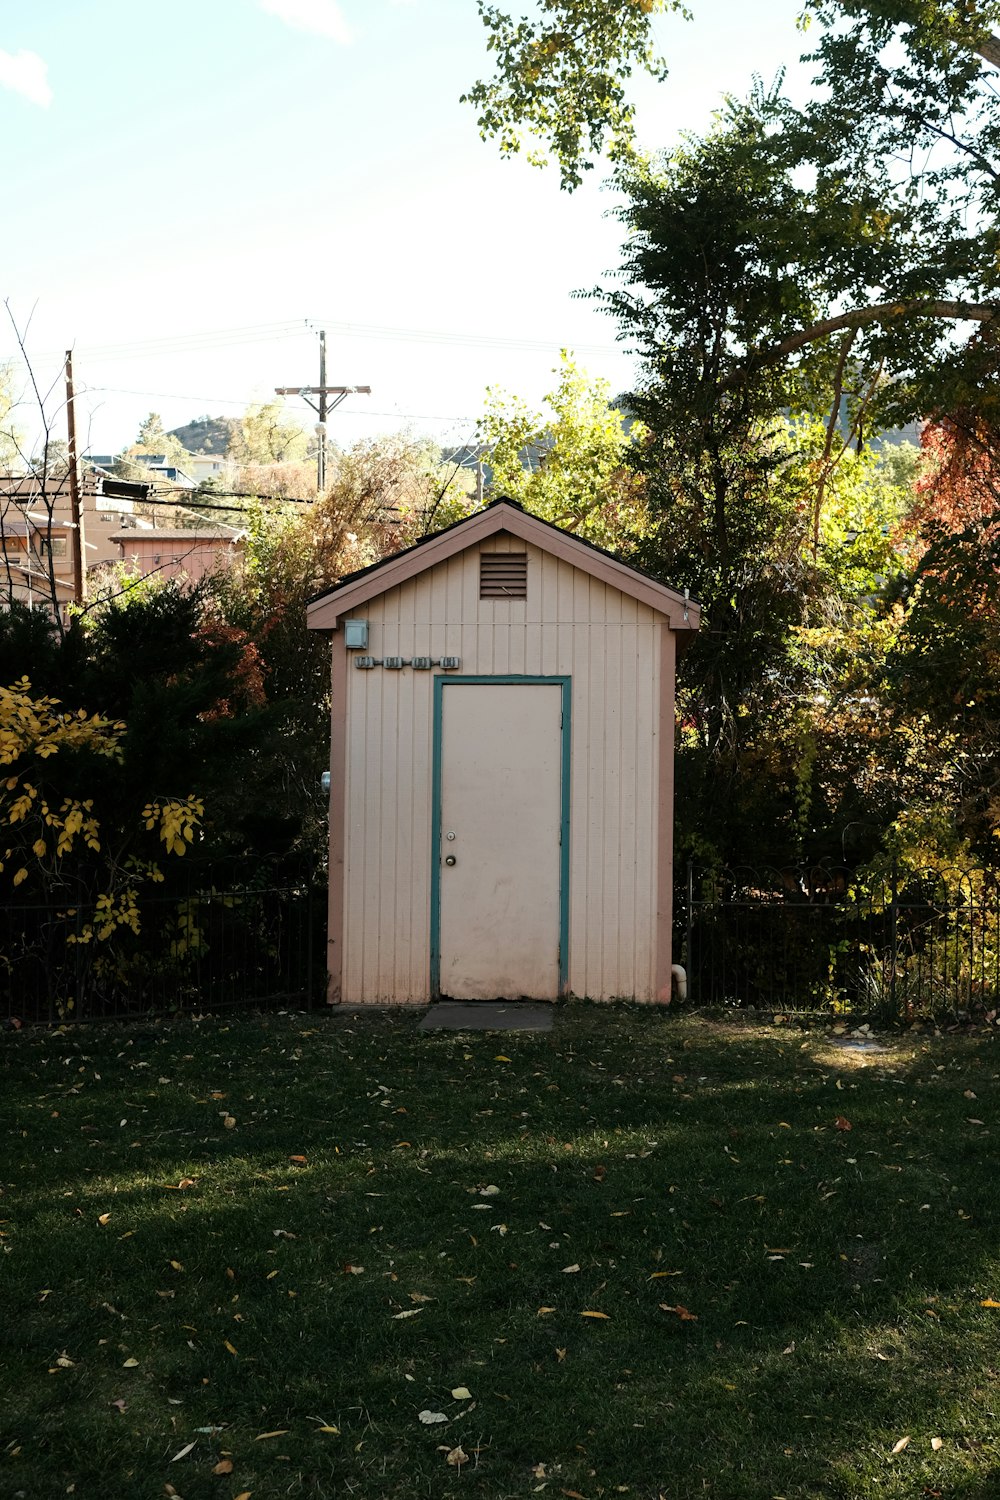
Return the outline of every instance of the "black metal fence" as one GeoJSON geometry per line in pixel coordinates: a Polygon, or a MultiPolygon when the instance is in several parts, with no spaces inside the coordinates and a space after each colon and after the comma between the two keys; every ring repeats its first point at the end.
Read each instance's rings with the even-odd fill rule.
{"type": "Polygon", "coordinates": [[[27,1023],[103,1019],[290,1005],[305,1008],[324,998],[326,978],[326,891],[305,883],[276,886],[217,889],[209,883],[169,895],[147,892],[117,902],[75,906],[68,900],[0,907],[0,1016],[27,1023]]]}
{"type": "Polygon", "coordinates": [[[919,871],[891,869],[880,875],[861,875],[847,868],[820,866],[705,871],[689,866],[677,898],[677,935],[684,952],[691,1001],[696,1004],[805,1012],[826,1012],[884,1019],[975,1015],[1000,1008],[1000,871],[989,869],[919,871]]]}

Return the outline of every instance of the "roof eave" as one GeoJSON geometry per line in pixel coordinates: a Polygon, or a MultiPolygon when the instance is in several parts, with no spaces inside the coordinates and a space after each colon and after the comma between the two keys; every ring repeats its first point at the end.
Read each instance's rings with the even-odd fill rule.
{"type": "Polygon", "coordinates": [[[674,631],[694,633],[699,627],[700,609],[694,601],[640,573],[577,538],[531,516],[518,507],[500,502],[430,539],[399,554],[359,576],[333,587],[307,604],[308,628],[326,631],[337,630],[341,618],[397,586],[504,530],[617,588],[665,616],[674,631]]]}

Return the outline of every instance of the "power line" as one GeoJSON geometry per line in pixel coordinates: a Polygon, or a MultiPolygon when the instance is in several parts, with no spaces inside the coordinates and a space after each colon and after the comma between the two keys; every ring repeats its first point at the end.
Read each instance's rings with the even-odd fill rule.
{"type": "MultiPolygon", "coordinates": [[[[343,337],[376,340],[442,344],[456,347],[501,349],[510,351],[555,352],[570,346],[578,354],[605,355],[622,352],[619,344],[580,343],[571,339],[548,340],[491,333],[359,323],[332,319],[301,319],[240,326],[100,345],[83,343],[74,346],[77,357],[95,361],[112,361],[175,353],[197,352],[210,348],[222,348],[257,342],[272,342],[305,336],[313,331],[313,325],[320,322],[343,337]]],[[[40,351],[37,360],[62,358],[54,351],[40,351]]]]}
{"type": "MultiPolygon", "coordinates": [[[[89,385],[77,393],[77,399],[82,394],[123,394],[141,396],[156,399],[185,401],[209,404],[237,406],[244,409],[248,406],[263,404],[258,402],[180,392],[167,392],[89,385]]],[[[476,421],[476,417],[468,413],[450,414],[362,410],[353,408],[344,413],[356,417],[394,417],[417,420],[433,420],[463,422],[476,421]]]]}

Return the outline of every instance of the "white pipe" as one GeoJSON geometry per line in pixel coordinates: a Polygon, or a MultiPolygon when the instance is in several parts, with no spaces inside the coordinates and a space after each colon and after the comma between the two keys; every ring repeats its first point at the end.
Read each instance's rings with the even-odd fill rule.
{"type": "Polygon", "coordinates": [[[687,997],[687,976],[685,968],[680,965],[676,964],[671,967],[672,979],[676,989],[677,1000],[684,1002],[687,997]]]}

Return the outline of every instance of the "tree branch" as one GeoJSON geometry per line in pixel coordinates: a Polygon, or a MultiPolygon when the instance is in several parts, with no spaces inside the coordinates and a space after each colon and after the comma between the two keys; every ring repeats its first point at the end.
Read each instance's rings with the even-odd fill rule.
{"type": "Polygon", "coordinates": [[[887,324],[907,318],[922,317],[988,322],[1000,316],[1000,304],[978,304],[947,300],[914,299],[906,301],[893,301],[853,310],[819,321],[782,340],[769,348],[754,350],[719,386],[720,392],[736,389],[753,373],[776,365],[789,355],[836,332],[849,329],[858,330],[876,323],[887,324]]]}

